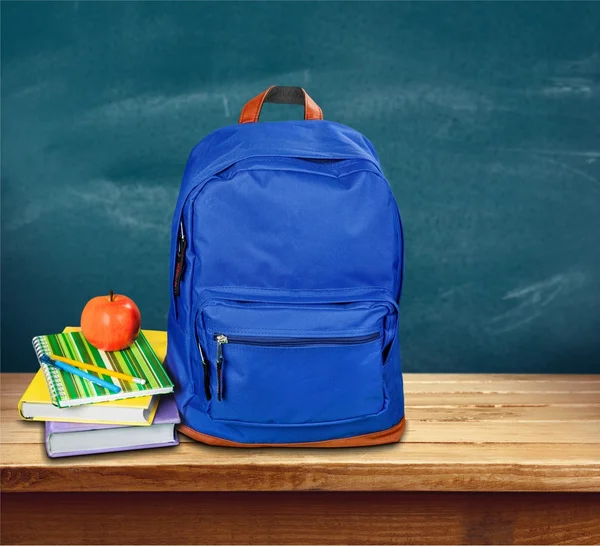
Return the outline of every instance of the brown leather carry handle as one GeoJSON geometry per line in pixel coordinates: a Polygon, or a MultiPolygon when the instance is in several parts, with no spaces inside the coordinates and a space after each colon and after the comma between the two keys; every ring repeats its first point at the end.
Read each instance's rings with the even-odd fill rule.
{"type": "Polygon", "coordinates": [[[270,87],[246,103],[242,110],[238,123],[253,123],[258,121],[262,107],[265,102],[280,104],[298,104],[304,106],[304,120],[323,120],[323,115],[321,109],[306,92],[303,88],[299,87],[277,86],[270,86],[270,87]]]}

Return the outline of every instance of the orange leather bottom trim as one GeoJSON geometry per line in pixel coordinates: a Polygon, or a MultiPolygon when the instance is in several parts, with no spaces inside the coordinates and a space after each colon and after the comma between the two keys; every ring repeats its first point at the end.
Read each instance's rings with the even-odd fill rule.
{"type": "Polygon", "coordinates": [[[406,423],[404,417],[398,424],[386,430],[345,438],[321,441],[294,443],[270,444],[249,444],[231,441],[198,432],[191,428],[185,425],[178,425],[178,430],[185,435],[197,441],[211,445],[227,447],[253,448],[266,447],[295,447],[328,448],[351,447],[368,446],[392,443],[398,442],[403,434],[406,423]]]}

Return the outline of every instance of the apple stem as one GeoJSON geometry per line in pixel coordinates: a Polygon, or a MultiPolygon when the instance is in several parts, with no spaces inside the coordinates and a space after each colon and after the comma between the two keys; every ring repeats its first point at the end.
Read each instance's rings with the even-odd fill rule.
{"type": "Polygon", "coordinates": [[[113,302],[114,300],[114,291],[112,290],[110,290],[109,299],[110,302],[113,302]]]}

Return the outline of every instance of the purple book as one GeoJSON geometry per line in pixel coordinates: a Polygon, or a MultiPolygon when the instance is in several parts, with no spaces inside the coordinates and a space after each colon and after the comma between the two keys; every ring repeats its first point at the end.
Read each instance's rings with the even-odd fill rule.
{"type": "Polygon", "coordinates": [[[49,457],[60,457],[162,447],[178,445],[179,441],[174,427],[180,420],[174,396],[162,396],[153,423],[149,426],[130,426],[59,422],[46,421],[46,449],[49,457]]]}

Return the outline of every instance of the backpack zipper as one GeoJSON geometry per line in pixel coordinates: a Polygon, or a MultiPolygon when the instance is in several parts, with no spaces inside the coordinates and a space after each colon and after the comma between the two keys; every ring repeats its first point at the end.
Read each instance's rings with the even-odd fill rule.
{"type": "Polygon", "coordinates": [[[367,335],[345,337],[330,337],[326,338],[314,337],[264,337],[227,335],[216,333],[214,335],[214,339],[217,343],[217,359],[216,363],[217,371],[217,397],[220,402],[223,396],[223,366],[224,362],[223,349],[223,345],[228,344],[236,344],[253,346],[276,347],[297,347],[331,345],[354,345],[368,343],[379,339],[381,335],[378,331],[367,335]]]}
{"type": "Polygon", "coordinates": [[[187,246],[187,241],[183,221],[181,219],[179,226],[176,251],[175,269],[174,273],[173,288],[174,296],[179,298],[180,292],[180,285],[186,268],[185,257],[187,246]]]}
{"type": "Polygon", "coordinates": [[[205,354],[200,343],[196,330],[195,334],[197,346],[201,360],[203,369],[203,377],[206,400],[210,401],[212,397],[210,387],[210,362],[206,359],[205,354]]]}

